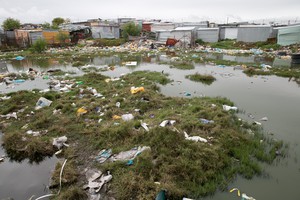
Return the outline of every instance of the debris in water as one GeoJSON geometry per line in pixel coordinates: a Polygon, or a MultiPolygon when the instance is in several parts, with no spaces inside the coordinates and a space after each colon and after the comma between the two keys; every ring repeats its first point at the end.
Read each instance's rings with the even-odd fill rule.
{"type": "Polygon", "coordinates": [[[266,117],[264,117],[259,120],[261,121],[268,121],[268,118],[266,117]]]}

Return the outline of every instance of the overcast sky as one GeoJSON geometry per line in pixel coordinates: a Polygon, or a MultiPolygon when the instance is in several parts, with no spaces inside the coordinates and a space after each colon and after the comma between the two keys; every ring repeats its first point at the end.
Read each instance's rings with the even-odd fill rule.
{"type": "Polygon", "coordinates": [[[72,21],[78,21],[96,18],[109,19],[121,17],[131,17],[147,19],[159,19],[177,21],[199,21],[206,20],[224,23],[228,20],[229,22],[240,21],[250,21],[260,19],[290,19],[294,21],[300,22],[300,0],[274,0],[270,1],[258,0],[172,0],[151,0],[147,1],[137,0],[84,0],[80,1],[74,0],[0,0],[0,24],[8,17],[19,19],[22,23],[26,23],[30,22],[35,23],[51,22],[53,18],[58,17],[68,18],[72,21]]]}

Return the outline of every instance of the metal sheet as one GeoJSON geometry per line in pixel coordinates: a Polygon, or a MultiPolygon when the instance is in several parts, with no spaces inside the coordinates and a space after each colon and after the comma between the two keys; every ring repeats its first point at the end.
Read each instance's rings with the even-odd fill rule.
{"type": "Polygon", "coordinates": [[[268,37],[269,39],[272,31],[272,28],[269,26],[248,26],[246,27],[238,27],[238,30],[237,41],[245,42],[249,42],[249,43],[253,42],[257,42],[262,41],[262,42],[267,41],[268,37]]]}
{"type": "Polygon", "coordinates": [[[197,39],[200,39],[204,41],[205,42],[217,42],[219,39],[219,29],[217,28],[202,28],[197,30],[197,39]]]}

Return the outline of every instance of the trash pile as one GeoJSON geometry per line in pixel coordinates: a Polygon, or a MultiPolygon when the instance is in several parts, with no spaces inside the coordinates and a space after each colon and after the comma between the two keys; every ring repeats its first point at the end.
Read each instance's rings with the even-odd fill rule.
{"type": "Polygon", "coordinates": [[[216,48],[212,48],[208,46],[199,46],[195,48],[196,53],[197,52],[206,53],[216,53],[232,55],[242,54],[246,54],[261,55],[268,52],[266,52],[260,49],[256,49],[254,48],[249,50],[241,49],[226,49],[216,48]]]}
{"type": "Polygon", "coordinates": [[[135,147],[130,150],[121,152],[113,155],[111,149],[105,149],[101,150],[97,156],[95,158],[96,161],[102,164],[108,160],[110,162],[121,161],[125,161],[127,162],[126,165],[133,165],[134,159],[143,152],[147,150],[151,150],[151,148],[147,146],[142,146],[144,147],[138,146],[140,147],[135,147]]]}
{"type": "Polygon", "coordinates": [[[106,184],[112,180],[112,176],[108,170],[106,174],[105,174],[98,170],[94,169],[86,169],[85,172],[86,178],[88,182],[88,184],[84,185],[83,188],[84,190],[88,190],[88,193],[89,199],[96,200],[98,200],[103,199],[101,195],[101,194],[105,194],[107,190],[106,184]]]}

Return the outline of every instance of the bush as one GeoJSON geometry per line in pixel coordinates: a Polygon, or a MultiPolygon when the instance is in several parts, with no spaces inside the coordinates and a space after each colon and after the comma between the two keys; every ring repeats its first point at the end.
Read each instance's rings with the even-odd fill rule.
{"type": "Polygon", "coordinates": [[[94,45],[97,46],[119,46],[123,44],[124,42],[125,44],[125,40],[123,39],[98,39],[94,41],[94,45]]]}
{"type": "Polygon", "coordinates": [[[41,38],[37,40],[32,46],[31,51],[35,52],[40,53],[46,50],[47,46],[47,42],[43,39],[41,38]]]}
{"type": "Polygon", "coordinates": [[[201,39],[197,39],[195,42],[195,43],[200,45],[204,45],[206,43],[201,39]]]}
{"type": "Polygon", "coordinates": [[[65,34],[66,33],[59,32],[57,36],[56,35],[58,42],[59,40],[60,44],[65,44],[68,39],[69,39],[69,35],[65,34]]]}
{"type": "Polygon", "coordinates": [[[139,26],[132,22],[129,22],[125,24],[122,27],[122,37],[128,39],[129,34],[131,36],[139,36],[141,32],[141,28],[139,26]]]}

